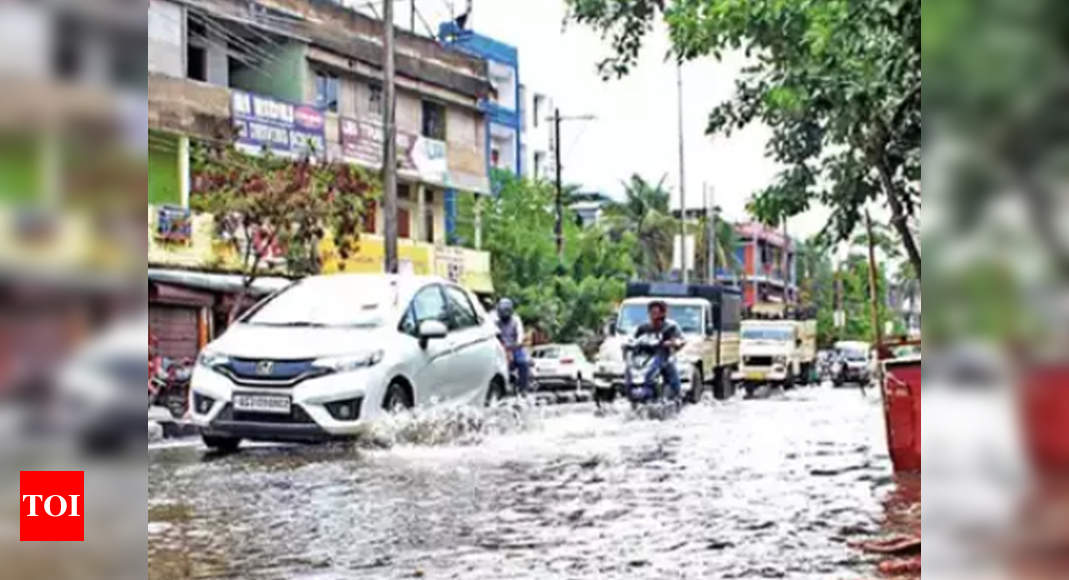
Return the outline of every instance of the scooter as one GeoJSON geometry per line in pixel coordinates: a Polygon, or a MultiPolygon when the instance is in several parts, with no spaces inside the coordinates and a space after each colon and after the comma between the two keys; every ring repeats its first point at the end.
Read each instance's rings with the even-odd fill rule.
{"type": "MultiPolygon", "coordinates": [[[[624,357],[626,366],[624,391],[635,410],[648,405],[664,402],[666,385],[662,376],[659,372],[652,382],[651,388],[645,385],[645,378],[655,363],[657,352],[663,348],[660,337],[655,334],[648,334],[632,340],[624,346],[624,357]]],[[[681,404],[677,401],[672,405],[677,407],[681,404]]]]}

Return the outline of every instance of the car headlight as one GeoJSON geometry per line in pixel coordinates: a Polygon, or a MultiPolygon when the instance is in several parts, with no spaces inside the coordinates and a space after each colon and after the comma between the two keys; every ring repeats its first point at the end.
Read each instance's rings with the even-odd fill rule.
{"type": "Polygon", "coordinates": [[[200,352],[196,360],[197,365],[207,368],[211,368],[228,362],[229,357],[210,350],[205,349],[200,352]]]}
{"type": "Polygon", "coordinates": [[[334,372],[345,372],[372,366],[381,361],[384,355],[384,350],[377,350],[347,355],[319,358],[312,363],[314,367],[330,370],[334,372]]]}

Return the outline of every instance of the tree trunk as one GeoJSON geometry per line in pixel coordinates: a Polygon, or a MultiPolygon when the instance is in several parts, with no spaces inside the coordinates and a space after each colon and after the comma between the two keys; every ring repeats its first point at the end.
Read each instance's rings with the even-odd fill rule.
{"type": "Polygon", "coordinates": [[[919,281],[921,277],[921,258],[920,251],[913,234],[909,229],[906,216],[899,198],[900,192],[893,182],[884,157],[882,153],[877,155],[876,166],[880,181],[892,213],[891,223],[900,236],[908,257],[919,281]]]}

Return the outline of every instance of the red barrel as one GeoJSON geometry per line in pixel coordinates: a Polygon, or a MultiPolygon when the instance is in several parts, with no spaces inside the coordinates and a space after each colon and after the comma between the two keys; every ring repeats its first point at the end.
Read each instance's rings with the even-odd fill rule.
{"type": "Polygon", "coordinates": [[[921,380],[922,368],[920,356],[899,359],[892,359],[884,362],[883,396],[888,448],[896,472],[921,472],[921,380]]]}
{"type": "Polygon", "coordinates": [[[1054,363],[1035,367],[1025,371],[1022,391],[1023,423],[1024,437],[1029,454],[1036,469],[1043,474],[1062,475],[1069,471],[1069,364],[1054,363]]]}

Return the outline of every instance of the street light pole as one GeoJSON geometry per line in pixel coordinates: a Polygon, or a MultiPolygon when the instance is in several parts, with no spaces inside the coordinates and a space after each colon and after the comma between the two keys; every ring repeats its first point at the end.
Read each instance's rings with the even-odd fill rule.
{"type": "Polygon", "coordinates": [[[561,117],[559,108],[555,108],[553,118],[555,139],[554,143],[555,155],[555,178],[556,190],[555,209],[556,213],[555,230],[556,251],[559,265],[563,263],[563,211],[562,188],[561,143],[560,131],[561,117]]]}
{"type": "Polygon", "coordinates": [[[553,145],[555,157],[555,182],[556,190],[555,209],[556,217],[554,230],[558,263],[563,264],[563,195],[562,172],[562,151],[560,127],[562,121],[571,120],[593,120],[597,118],[593,115],[562,116],[559,108],[555,108],[553,116],[547,119],[554,123],[554,141],[553,145]]]}
{"type": "Polygon", "coordinates": [[[685,195],[685,167],[684,163],[683,112],[682,62],[677,61],[677,86],[678,108],[678,122],[679,170],[680,212],[680,251],[681,279],[684,284],[688,283],[687,263],[685,253],[685,226],[686,218],[685,195]]]}
{"type": "Polygon", "coordinates": [[[384,266],[386,274],[394,274],[399,271],[397,241],[398,228],[397,217],[396,149],[395,100],[395,68],[393,14],[393,0],[383,0],[384,87],[383,92],[384,103],[383,120],[383,167],[382,171],[384,224],[384,266]]]}

